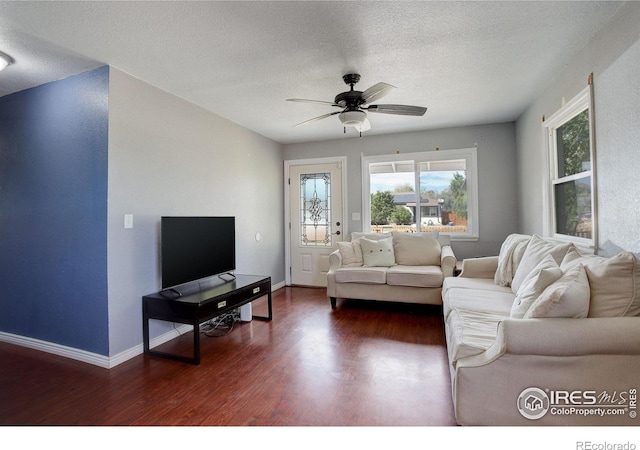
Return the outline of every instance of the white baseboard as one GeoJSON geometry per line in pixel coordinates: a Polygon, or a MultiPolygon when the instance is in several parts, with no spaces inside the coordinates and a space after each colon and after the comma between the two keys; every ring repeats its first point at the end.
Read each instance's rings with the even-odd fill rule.
{"type": "MultiPolygon", "coordinates": [[[[0,332],[0,341],[57,355],[109,369],[114,367],[130,359],[143,353],[143,345],[141,344],[110,357],[66,346],[19,335],[15,335],[10,333],[0,332]]],[[[150,346],[153,348],[185,333],[192,331],[193,327],[189,325],[182,325],[150,340],[150,346]]]]}
{"type": "MultiPolygon", "coordinates": [[[[13,334],[0,331],[0,342],[4,342],[76,360],[109,369],[114,367],[130,359],[143,353],[143,343],[140,344],[110,357],[66,346],[32,338],[13,334]]],[[[150,347],[153,348],[192,330],[192,325],[183,324],[150,340],[150,347]]],[[[286,286],[284,281],[272,286],[272,292],[286,286]]]]}
{"type": "Polygon", "coordinates": [[[4,332],[0,332],[0,341],[53,354],[84,362],[106,368],[110,368],[109,357],[78,349],[62,345],[27,337],[4,332]]]}

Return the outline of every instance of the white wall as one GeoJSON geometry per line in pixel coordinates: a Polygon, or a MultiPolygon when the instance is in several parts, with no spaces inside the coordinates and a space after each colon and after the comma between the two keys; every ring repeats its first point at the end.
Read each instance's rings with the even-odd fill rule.
{"type": "MultiPolygon", "coordinates": [[[[141,296],[160,290],[159,251],[160,217],[164,215],[230,215],[236,217],[236,231],[237,273],[271,275],[273,284],[284,282],[284,251],[282,150],[280,145],[240,126],[136,79],[111,67],[109,91],[108,266],[110,356],[142,344],[141,296]],[[124,214],[134,214],[134,229],[123,229],[124,214]],[[254,237],[259,231],[262,238],[258,243],[254,237]]],[[[152,322],[151,337],[167,331],[171,325],[152,322]]]]}
{"type": "Polygon", "coordinates": [[[543,92],[521,116],[516,123],[516,138],[518,153],[519,193],[519,229],[524,233],[542,233],[542,176],[544,169],[543,138],[541,120],[543,115],[549,117],[562,106],[562,98],[568,101],[585,88],[588,74],[594,73],[595,120],[600,254],[607,254],[623,249],[636,252],[640,251],[640,235],[637,231],[640,220],[640,182],[638,178],[640,165],[640,2],[628,2],[618,11],[609,24],[592,37],[579,54],[568,63],[565,70],[557,75],[543,92]]]}
{"type": "Polygon", "coordinates": [[[515,139],[514,123],[488,125],[386,135],[373,135],[340,139],[331,141],[284,145],[284,160],[291,160],[332,156],[347,156],[347,172],[348,232],[362,231],[362,222],[351,221],[352,212],[362,212],[361,154],[366,156],[427,151],[466,148],[478,145],[479,197],[479,215],[480,239],[476,242],[454,242],[452,246],[458,259],[469,257],[497,254],[505,237],[509,234],[517,231],[517,206],[515,193],[517,189],[515,139]]]}

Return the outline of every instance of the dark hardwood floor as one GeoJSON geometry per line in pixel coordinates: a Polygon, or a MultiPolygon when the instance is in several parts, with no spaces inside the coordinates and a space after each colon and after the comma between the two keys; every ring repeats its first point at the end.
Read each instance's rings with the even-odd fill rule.
{"type": "MultiPolygon", "coordinates": [[[[332,311],[323,289],[288,287],[275,292],[273,298],[274,318],[272,322],[253,321],[238,324],[230,334],[216,338],[202,337],[202,363],[198,366],[148,356],[140,355],[110,370],[0,342],[0,425],[182,425],[293,426],[408,426],[456,425],[454,421],[441,309],[437,307],[384,304],[339,300],[337,309],[332,311]]],[[[162,345],[173,351],[191,344],[191,332],[162,345]]],[[[254,313],[261,314],[266,310],[266,299],[254,302],[254,313]]]]}

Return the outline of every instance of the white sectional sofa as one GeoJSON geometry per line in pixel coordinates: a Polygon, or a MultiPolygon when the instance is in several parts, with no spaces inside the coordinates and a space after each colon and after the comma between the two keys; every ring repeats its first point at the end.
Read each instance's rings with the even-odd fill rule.
{"type": "Polygon", "coordinates": [[[337,298],[342,298],[410,303],[435,304],[442,304],[441,289],[444,278],[452,277],[456,263],[456,259],[450,245],[449,237],[435,232],[415,233],[392,232],[390,233],[352,233],[350,241],[338,243],[339,248],[329,256],[330,268],[327,277],[327,295],[330,299],[332,308],[336,307],[337,298]]]}
{"type": "Polygon", "coordinates": [[[609,258],[582,254],[572,245],[534,236],[512,235],[505,240],[498,256],[463,260],[461,276],[445,278],[442,292],[446,337],[456,421],[463,425],[639,425],[637,396],[640,382],[640,265],[634,253],[623,252],[609,258]]]}

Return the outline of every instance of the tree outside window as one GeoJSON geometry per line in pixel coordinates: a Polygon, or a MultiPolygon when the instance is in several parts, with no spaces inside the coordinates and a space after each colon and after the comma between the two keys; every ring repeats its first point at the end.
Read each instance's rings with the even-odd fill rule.
{"type": "Polygon", "coordinates": [[[594,245],[596,221],[594,208],[595,202],[595,186],[593,172],[593,149],[591,107],[591,90],[589,86],[576,97],[543,123],[548,135],[548,145],[550,169],[549,187],[547,194],[550,199],[548,206],[547,223],[545,224],[551,235],[562,237],[588,245],[594,245]]]}

